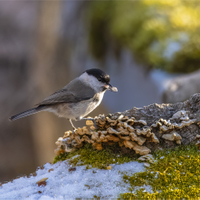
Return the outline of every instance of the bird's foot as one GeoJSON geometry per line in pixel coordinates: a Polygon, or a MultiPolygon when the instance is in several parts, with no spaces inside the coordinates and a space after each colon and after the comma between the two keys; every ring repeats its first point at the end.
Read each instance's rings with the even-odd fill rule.
{"type": "Polygon", "coordinates": [[[74,132],[78,129],[76,127],[73,127],[73,132],[74,132]]]}

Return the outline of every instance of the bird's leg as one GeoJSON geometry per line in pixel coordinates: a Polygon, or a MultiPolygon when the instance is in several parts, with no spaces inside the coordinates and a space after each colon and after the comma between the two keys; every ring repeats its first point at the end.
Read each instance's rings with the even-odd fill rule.
{"type": "Polygon", "coordinates": [[[73,124],[71,119],[69,119],[69,121],[72,126],[74,131],[76,130],[76,128],[73,124]]]}

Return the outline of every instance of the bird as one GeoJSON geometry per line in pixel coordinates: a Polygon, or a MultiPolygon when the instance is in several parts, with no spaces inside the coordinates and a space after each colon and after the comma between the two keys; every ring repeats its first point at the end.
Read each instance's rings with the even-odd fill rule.
{"type": "Polygon", "coordinates": [[[93,69],[88,69],[83,72],[80,76],[74,79],[61,89],[55,92],[41,102],[35,105],[37,106],[30,109],[10,117],[9,120],[14,121],[21,118],[35,114],[42,111],[47,111],[52,112],[59,117],[63,117],[68,119],[73,129],[76,130],[76,128],[72,122],[72,120],[79,121],[77,120],[87,119],[89,118],[83,118],[90,113],[97,107],[99,106],[102,101],[104,95],[107,90],[114,92],[118,92],[118,89],[110,84],[110,76],[100,69],[98,68],[91,68],[93,69]]]}

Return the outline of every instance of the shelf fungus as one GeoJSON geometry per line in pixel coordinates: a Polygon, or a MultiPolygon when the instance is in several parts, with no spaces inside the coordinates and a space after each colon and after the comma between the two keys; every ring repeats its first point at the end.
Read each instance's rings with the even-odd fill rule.
{"type": "Polygon", "coordinates": [[[154,143],[159,143],[158,139],[152,131],[151,128],[147,126],[147,122],[144,120],[137,120],[133,117],[124,116],[121,113],[118,117],[110,115],[110,117],[102,115],[94,118],[95,122],[97,126],[97,130],[93,128],[94,124],[92,121],[88,120],[86,122],[86,126],[76,129],[74,132],[70,131],[65,132],[64,138],[59,138],[56,144],[59,147],[54,151],[57,155],[64,152],[69,152],[81,147],[85,143],[91,143],[94,148],[98,150],[103,150],[103,144],[107,144],[111,145],[117,143],[118,143],[120,147],[124,146],[135,151],[135,153],[142,155],[148,154],[151,150],[144,145],[147,140],[154,143]]]}
{"type": "Polygon", "coordinates": [[[133,149],[137,154],[144,155],[148,154],[151,150],[148,148],[147,147],[138,145],[134,142],[125,140],[124,142],[124,146],[130,149],[133,149]]]}
{"type": "MultiPolygon", "coordinates": [[[[81,147],[86,143],[90,143],[94,148],[98,150],[102,150],[106,144],[111,145],[117,143],[121,147],[125,147],[130,149],[137,154],[142,155],[147,155],[152,151],[156,149],[164,147],[163,144],[169,145],[170,143],[166,141],[174,141],[173,145],[181,144],[182,140],[182,133],[190,129],[186,128],[193,124],[199,127],[200,122],[197,121],[192,114],[188,111],[183,110],[175,111],[170,107],[170,112],[168,112],[168,117],[164,118],[164,113],[160,114],[155,117],[150,115],[145,115],[145,110],[135,108],[131,110],[137,113],[134,114],[129,111],[122,113],[109,114],[108,116],[102,115],[96,116],[92,122],[89,118],[86,122],[86,126],[79,128],[74,131],[67,131],[61,139],[60,137],[56,143],[57,147],[58,146],[55,152],[58,156],[61,153],[73,151],[81,147]],[[142,114],[138,118],[137,112],[141,112],[142,114]],[[180,129],[184,129],[183,131],[180,129]]],[[[200,135],[198,135],[196,139],[198,140],[196,145],[200,146],[200,135]]],[[[156,109],[161,109],[165,107],[156,106],[156,109]]],[[[149,105],[152,107],[155,105],[149,105]]]]}
{"type": "Polygon", "coordinates": [[[148,154],[141,156],[137,159],[144,162],[145,161],[150,163],[154,163],[155,161],[154,157],[152,156],[154,155],[148,154]]]}
{"type": "Polygon", "coordinates": [[[166,140],[172,141],[176,141],[177,144],[181,144],[181,140],[182,138],[177,132],[173,131],[170,133],[162,135],[162,138],[166,140]]]}

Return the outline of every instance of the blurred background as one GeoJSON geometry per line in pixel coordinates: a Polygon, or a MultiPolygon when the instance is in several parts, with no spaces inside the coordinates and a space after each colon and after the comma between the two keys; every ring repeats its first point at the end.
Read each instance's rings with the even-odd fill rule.
{"type": "MultiPolygon", "coordinates": [[[[169,1],[151,0],[129,1],[19,1],[0,1],[0,182],[7,181],[22,175],[34,172],[37,166],[53,161],[56,140],[72,127],[66,119],[58,118],[50,113],[42,113],[12,122],[7,121],[10,116],[30,108],[57,90],[65,86],[69,81],[78,76],[86,69],[98,67],[106,71],[111,77],[111,84],[119,89],[118,93],[107,92],[101,106],[89,115],[93,117],[99,114],[113,112],[124,111],[133,107],[139,107],[148,105],[152,103],[172,103],[188,99],[191,95],[200,91],[199,83],[200,53],[200,1],[187,1],[177,0],[169,1]]],[[[75,126],[82,126],[84,122],[75,122],[75,126]]]]}

